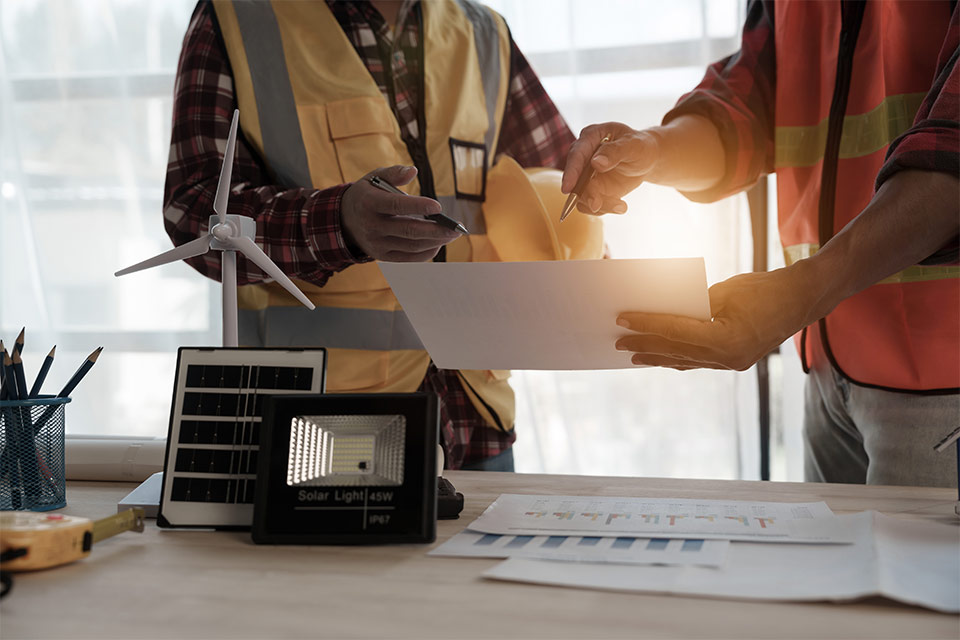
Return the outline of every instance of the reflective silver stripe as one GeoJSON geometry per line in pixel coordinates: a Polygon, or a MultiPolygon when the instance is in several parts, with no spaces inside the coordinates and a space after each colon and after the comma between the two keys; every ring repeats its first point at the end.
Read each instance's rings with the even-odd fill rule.
{"type": "Polygon", "coordinates": [[[445,214],[464,224],[464,225],[471,234],[486,234],[485,221],[482,210],[482,203],[470,200],[458,199],[452,196],[440,196],[436,199],[440,202],[445,214]]]}
{"type": "Polygon", "coordinates": [[[499,31],[494,18],[488,9],[468,0],[458,0],[459,5],[473,26],[476,50],[485,96],[486,109],[488,116],[488,128],[485,138],[485,145],[487,149],[489,166],[492,166],[496,149],[493,147],[497,132],[496,121],[497,103],[500,81],[500,62],[499,31]]]}
{"type": "Polygon", "coordinates": [[[263,143],[266,160],[282,184],[289,187],[307,187],[312,186],[305,148],[300,129],[296,106],[284,56],[280,31],[270,3],[262,0],[234,0],[234,7],[246,54],[256,100],[263,143]]]}
{"type": "Polygon", "coordinates": [[[278,347],[299,346],[321,346],[332,348],[384,351],[389,350],[423,350],[423,346],[406,315],[402,310],[393,312],[377,310],[346,308],[318,307],[312,311],[300,306],[272,307],[262,310],[239,310],[239,341],[242,346],[278,347]]]}

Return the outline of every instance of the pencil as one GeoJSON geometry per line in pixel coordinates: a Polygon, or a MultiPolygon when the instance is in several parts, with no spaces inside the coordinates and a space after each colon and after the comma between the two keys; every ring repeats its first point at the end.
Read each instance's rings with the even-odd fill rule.
{"type": "Polygon", "coordinates": [[[39,396],[40,390],[54,359],[56,346],[54,346],[44,360],[42,364],[41,368],[36,377],[33,385],[29,393],[29,398],[35,398],[39,396]]]}
{"type": "Polygon", "coordinates": [[[3,365],[4,357],[7,353],[1,338],[0,340],[0,400],[3,400],[7,398],[6,378],[6,371],[3,365]]]}
{"type": "Polygon", "coordinates": [[[11,359],[12,367],[14,373],[18,391],[18,396],[20,400],[25,400],[28,396],[27,386],[20,352],[15,350],[11,359]]]}
{"type": "Polygon", "coordinates": [[[15,375],[13,371],[13,362],[11,356],[5,351],[3,355],[3,365],[6,377],[5,386],[8,398],[12,400],[19,400],[19,392],[15,375]]]}
{"type": "Polygon", "coordinates": [[[80,366],[59,393],[57,397],[67,397],[92,367],[96,361],[103,347],[97,347],[80,366]]]}
{"type": "Polygon", "coordinates": [[[25,337],[25,328],[24,326],[15,341],[13,349],[13,353],[21,353],[23,349],[24,345],[25,337]]]}

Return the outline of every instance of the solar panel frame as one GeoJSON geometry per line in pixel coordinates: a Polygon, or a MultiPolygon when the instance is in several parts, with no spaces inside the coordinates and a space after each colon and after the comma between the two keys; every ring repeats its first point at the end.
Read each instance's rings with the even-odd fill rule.
{"type": "Polygon", "coordinates": [[[164,465],[164,473],[157,521],[159,526],[169,528],[249,529],[253,520],[253,505],[264,397],[271,395],[324,393],[327,355],[324,348],[181,347],[178,351],[164,465]]]}

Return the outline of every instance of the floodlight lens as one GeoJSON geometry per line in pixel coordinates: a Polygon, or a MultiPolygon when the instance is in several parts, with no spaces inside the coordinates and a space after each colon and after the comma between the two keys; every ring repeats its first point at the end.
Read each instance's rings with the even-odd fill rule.
{"type": "Polygon", "coordinates": [[[287,486],[397,486],[403,483],[406,418],[402,415],[321,415],[317,416],[295,416],[291,422],[287,475],[287,486]]]}

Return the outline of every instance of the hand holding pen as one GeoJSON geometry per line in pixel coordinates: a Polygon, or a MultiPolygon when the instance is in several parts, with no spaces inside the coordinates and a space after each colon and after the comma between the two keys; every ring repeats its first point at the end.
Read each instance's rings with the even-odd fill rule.
{"type": "Polygon", "coordinates": [[[575,207],[581,212],[594,214],[613,213],[626,213],[627,205],[621,198],[639,186],[656,166],[659,154],[656,136],[648,131],[637,131],[617,122],[588,126],[582,131],[579,139],[572,145],[568,154],[561,187],[562,192],[570,194],[561,216],[562,221],[575,207]]]}
{"type": "Polygon", "coordinates": [[[431,260],[442,246],[458,238],[464,232],[448,228],[451,224],[442,220],[451,220],[443,215],[440,203],[430,198],[404,194],[394,187],[409,183],[416,175],[415,167],[395,166],[374,171],[357,181],[344,192],[341,201],[341,224],[345,240],[369,257],[379,260],[398,262],[421,262],[431,260]]]}

